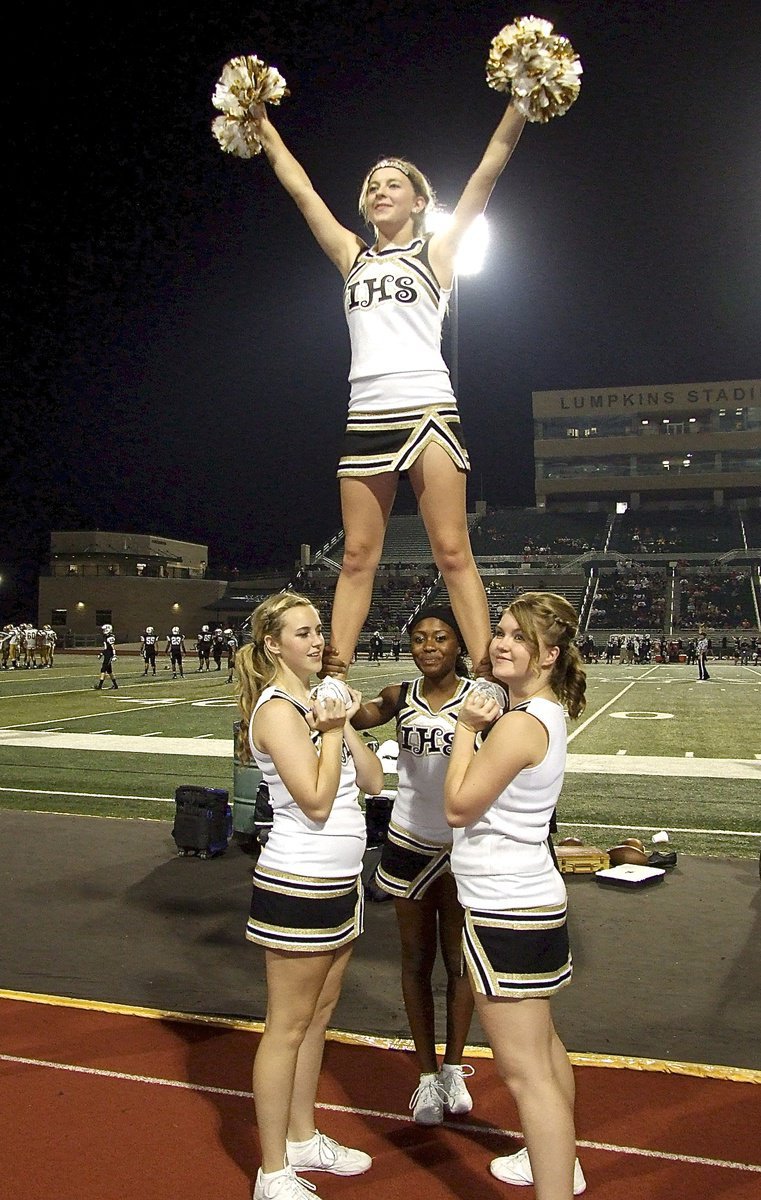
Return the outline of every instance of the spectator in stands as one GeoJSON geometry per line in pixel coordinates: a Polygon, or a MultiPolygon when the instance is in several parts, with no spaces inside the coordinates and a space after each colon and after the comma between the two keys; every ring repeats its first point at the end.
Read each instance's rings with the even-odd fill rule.
{"type": "Polygon", "coordinates": [[[418,613],[410,630],[410,648],[419,677],[412,681],[385,687],[375,699],[363,703],[351,722],[361,731],[395,720],[399,750],[397,765],[399,782],[387,838],[375,878],[376,885],[394,897],[402,951],[402,993],[421,1075],[410,1104],[416,1122],[428,1125],[441,1124],[445,1113],[467,1113],[473,1105],[463,1077],[462,1057],[473,1013],[473,995],[462,965],[461,944],[463,917],[448,859],[453,836],[445,818],[443,786],[458,709],[472,685],[462,658],[462,638],[451,610],[441,606],[431,606],[418,613]],[[437,1060],[432,976],[439,944],[447,974],[446,1013],[447,1042],[441,1068],[437,1060]]]}
{"type": "Polygon", "coordinates": [[[331,673],[346,673],[371,603],[373,585],[400,473],[407,472],[438,564],[473,661],[488,668],[489,611],[469,539],[466,511],[466,474],[470,464],[462,439],[456,401],[440,348],[441,326],[454,276],[454,258],[464,235],[483,210],[520,137],[525,120],[510,102],[462,195],[450,226],[427,237],[424,232],[425,214],[435,206],[431,185],[414,165],[400,158],[381,159],[367,174],[360,196],[360,212],[373,231],[372,247],[335,219],[271,123],[264,105],[253,113],[256,132],[279,181],[299,207],[318,243],[341,273],[352,347],[350,412],[339,473],[345,544],[331,620],[331,653],[324,658],[331,673]]]}

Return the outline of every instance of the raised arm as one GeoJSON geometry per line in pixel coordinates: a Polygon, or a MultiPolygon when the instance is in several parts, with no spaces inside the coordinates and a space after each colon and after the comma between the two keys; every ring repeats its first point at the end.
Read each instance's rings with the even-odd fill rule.
{"type": "Polygon", "coordinates": [[[432,266],[442,286],[448,287],[451,282],[454,258],[464,235],[478,215],[484,212],[496,182],[504,170],[517,144],[525,124],[525,119],[515,108],[511,101],[496,129],[477,168],[468,181],[455,209],[452,221],[447,228],[433,235],[430,245],[429,255],[432,266]]]}
{"type": "Polygon", "coordinates": [[[279,181],[297,205],[319,245],[345,278],[364,242],[338,221],[314,188],[305,170],[286,146],[270,120],[266,108],[262,106],[254,123],[264,151],[279,181]]]}

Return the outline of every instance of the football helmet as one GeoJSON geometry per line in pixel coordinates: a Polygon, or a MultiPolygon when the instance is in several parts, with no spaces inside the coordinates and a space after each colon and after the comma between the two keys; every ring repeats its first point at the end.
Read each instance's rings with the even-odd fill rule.
{"type": "Polygon", "coordinates": [[[106,635],[110,635],[113,631],[113,626],[110,624],[104,624],[102,627],[102,632],[106,635]]]}

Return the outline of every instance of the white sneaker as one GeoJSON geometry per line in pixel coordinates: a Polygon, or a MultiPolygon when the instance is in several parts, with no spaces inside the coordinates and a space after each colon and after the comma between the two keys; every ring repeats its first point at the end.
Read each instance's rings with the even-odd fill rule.
{"type": "Polygon", "coordinates": [[[260,1168],[257,1174],[253,1194],[253,1200],[319,1200],[314,1185],[307,1181],[299,1179],[294,1172],[292,1166],[287,1166],[284,1170],[264,1176],[260,1168]]]}
{"type": "Polygon", "coordinates": [[[372,1157],[362,1151],[344,1146],[316,1130],[312,1138],[305,1142],[286,1142],[287,1161],[295,1171],[324,1171],[341,1176],[351,1176],[365,1173],[372,1166],[372,1157]]]}
{"type": "MultiPolygon", "coordinates": [[[[490,1162],[490,1171],[500,1181],[517,1186],[528,1186],[533,1184],[533,1176],[527,1148],[525,1147],[512,1155],[496,1158],[490,1162]]],[[[577,1157],[574,1167],[573,1190],[574,1196],[581,1195],[586,1189],[586,1181],[577,1157]]]]}
{"type": "Polygon", "coordinates": [[[437,1125],[443,1122],[445,1093],[439,1079],[438,1073],[421,1074],[419,1084],[412,1096],[409,1105],[413,1112],[414,1122],[425,1125],[437,1125]]]}
{"type": "Polygon", "coordinates": [[[471,1065],[455,1065],[443,1064],[438,1076],[440,1086],[445,1093],[444,1106],[448,1112],[455,1115],[469,1113],[473,1107],[473,1101],[464,1080],[474,1075],[475,1071],[471,1065]]]}

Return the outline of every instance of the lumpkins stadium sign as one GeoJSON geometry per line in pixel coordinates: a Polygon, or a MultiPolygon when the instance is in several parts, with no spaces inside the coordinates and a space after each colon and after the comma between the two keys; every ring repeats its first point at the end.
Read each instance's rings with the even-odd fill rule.
{"type": "Polygon", "coordinates": [[[531,394],[534,417],[546,417],[585,413],[589,414],[616,413],[637,410],[691,410],[729,406],[736,407],[761,406],[761,380],[737,380],[707,383],[692,383],[622,388],[593,389],[581,391],[538,391],[531,394]]]}

